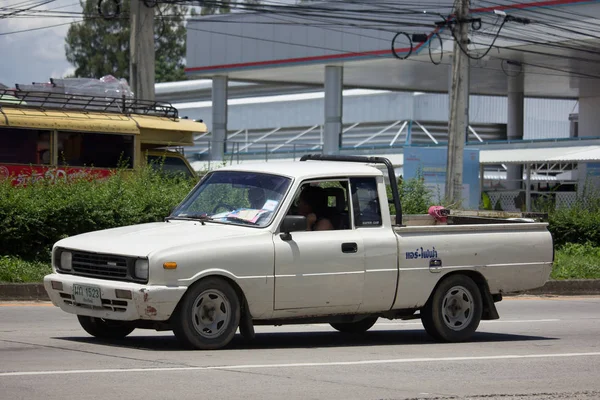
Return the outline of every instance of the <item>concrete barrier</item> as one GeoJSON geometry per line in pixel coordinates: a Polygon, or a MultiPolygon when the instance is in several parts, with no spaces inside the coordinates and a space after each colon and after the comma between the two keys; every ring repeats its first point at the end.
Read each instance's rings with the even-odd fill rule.
{"type": "Polygon", "coordinates": [[[41,301],[48,301],[49,298],[45,289],[42,283],[24,283],[18,284],[4,283],[0,283],[0,300],[5,301],[22,301],[26,300],[41,301]]]}

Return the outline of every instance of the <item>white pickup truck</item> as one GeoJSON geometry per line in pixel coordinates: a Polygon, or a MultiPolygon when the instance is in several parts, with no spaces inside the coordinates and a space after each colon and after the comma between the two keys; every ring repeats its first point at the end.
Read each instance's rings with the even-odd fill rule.
{"type": "Polygon", "coordinates": [[[357,333],[367,331],[379,319],[421,319],[426,331],[438,340],[451,342],[469,340],[481,321],[499,318],[495,305],[505,293],[540,287],[548,280],[554,259],[553,242],[546,223],[493,218],[406,216],[403,221],[394,170],[388,159],[371,157],[306,155],[298,162],[270,162],[230,166],[208,173],[164,222],[149,223],[86,233],[61,240],[52,247],[53,273],[45,277],[44,285],[54,305],[77,316],[86,332],[99,338],[123,338],[137,328],[171,330],[186,346],[197,349],[219,349],[229,344],[238,329],[244,337],[254,338],[254,326],[308,323],[328,323],[340,332],[357,333]],[[312,212],[327,230],[312,230],[314,219],[306,217],[306,201],[299,201],[299,195],[306,186],[319,186],[327,204],[311,202],[312,212]],[[384,170],[389,174],[393,198],[388,200],[384,170]],[[394,204],[398,214],[391,217],[388,203],[394,204]],[[387,166],[379,170],[375,164],[387,166]]]}

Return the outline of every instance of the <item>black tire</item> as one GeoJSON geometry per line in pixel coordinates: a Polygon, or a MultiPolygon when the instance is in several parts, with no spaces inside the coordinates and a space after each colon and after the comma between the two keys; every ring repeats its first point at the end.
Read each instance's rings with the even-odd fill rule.
{"type": "Polygon", "coordinates": [[[189,348],[203,350],[215,350],[227,346],[234,336],[240,323],[240,302],[236,292],[229,283],[219,278],[207,278],[198,282],[188,289],[181,302],[174,320],[173,329],[176,338],[189,348]]]}
{"type": "Polygon", "coordinates": [[[354,334],[363,333],[369,330],[377,321],[378,317],[368,317],[364,319],[359,321],[347,323],[331,323],[330,325],[335,329],[343,333],[349,333],[354,334]]]}
{"type": "Polygon", "coordinates": [[[480,290],[471,278],[465,275],[451,275],[443,280],[421,311],[421,319],[426,332],[437,340],[445,342],[461,342],[469,339],[477,329],[481,320],[483,304],[480,290]]]}
{"type": "Polygon", "coordinates": [[[127,323],[128,322],[114,320],[110,320],[87,316],[77,315],[79,323],[86,332],[95,337],[103,339],[120,339],[124,338],[136,329],[127,323]]]}

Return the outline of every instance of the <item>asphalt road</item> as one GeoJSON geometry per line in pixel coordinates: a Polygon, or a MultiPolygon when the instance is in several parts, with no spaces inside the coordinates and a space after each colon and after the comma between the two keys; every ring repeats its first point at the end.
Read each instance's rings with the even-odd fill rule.
{"type": "Polygon", "coordinates": [[[439,344],[432,341],[423,331],[419,321],[381,321],[364,336],[350,337],[339,334],[327,325],[257,327],[257,337],[251,343],[237,336],[229,349],[217,351],[184,351],[170,332],[136,331],[125,340],[109,343],[94,340],[80,328],[75,317],[47,304],[0,304],[0,400],[65,399],[268,399],[471,399],[476,400],[600,399],[600,297],[582,297],[578,298],[530,298],[506,299],[497,305],[502,319],[482,323],[472,343],[439,344]]]}

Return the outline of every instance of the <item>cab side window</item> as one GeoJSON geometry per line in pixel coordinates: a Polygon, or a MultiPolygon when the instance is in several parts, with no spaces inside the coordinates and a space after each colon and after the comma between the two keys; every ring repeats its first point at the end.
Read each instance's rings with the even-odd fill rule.
{"type": "Polygon", "coordinates": [[[375,178],[351,178],[351,186],[353,205],[354,222],[356,227],[382,226],[381,209],[377,188],[377,183],[375,178]]]}
{"type": "Polygon", "coordinates": [[[302,185],[295,197],[295,199],[289,214],[303,215],[307,216],[310,230],[321,230],[316,228],[313,229],[313,224],[319,224],[319,221],[324,220],[328,230],[340,230],[351,229],[348,206],[348,180],[332,181],[307,182],[302,185]]]}

